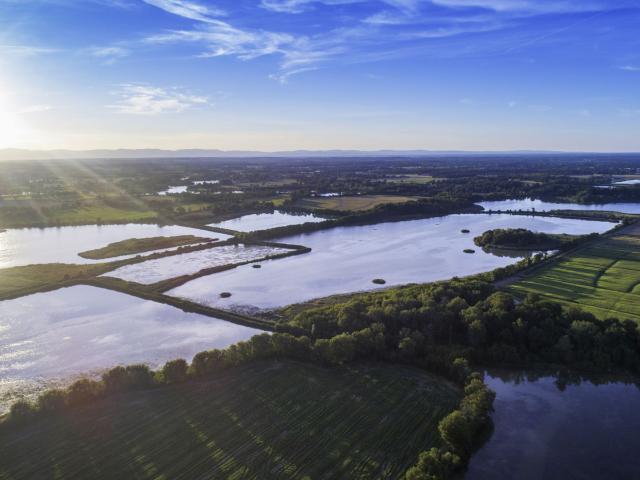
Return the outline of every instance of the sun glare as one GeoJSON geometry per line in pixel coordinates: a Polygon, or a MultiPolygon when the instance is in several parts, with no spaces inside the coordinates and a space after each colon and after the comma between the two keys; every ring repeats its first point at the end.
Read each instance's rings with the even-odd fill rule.
{"type": "Polygon", "coordinates": [[[20,110],[15,104],[12,92],[2,83],[0,83],[0,148],[15,148],[32,146],[36,140],[31,129],[20,110]]]}

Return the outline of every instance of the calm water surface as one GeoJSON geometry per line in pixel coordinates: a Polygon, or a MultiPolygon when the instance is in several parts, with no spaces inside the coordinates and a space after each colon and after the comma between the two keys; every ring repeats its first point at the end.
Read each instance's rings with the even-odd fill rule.
{"type": "Polygon", "coordinates": [[[166,305],[143,300],[123,294],[87,286],[77,286],[46,293],[41,293],[17,299],[0,302],[0,414],[4,411],[17,394],[38,392],[47,386],[78,374],[94,372],[120,364],[147,363],[156,366],[174,358],[184,358],[190,361],[196,352],[213,348],[222,348],[253,336],[261,331],[213,318],[185,312],[166,305]]]}
{"type": "Polygon", "coordinates": [[[241,245],[226,245],[198,251],[176,255],[125,266],[108,273],[104,276],[114,277],[129,281],[147,284],[153,283],[184,275],[194,274],[204,269],[225,265],[241,263],[261,259],[271,255],[277,255],[291,250],[264,246],[241,245]]]}
{"type": "Polygon", "coordinates": [[[212,237],[222,239],[226,239],[231,236],[180,226],[161,226],[150,224],[127,224],[123,225],[94,225],[66,227],[10,229],[0,234],[0,268],[32,264],[55,263],[70,263],[83,264],[101,262],[82,258],[78,254],[84,251],[103,247],[111,243],[132,238],[145,238],[161,236],[193,235],[203,237],[212,237]]]}
{"type": "Polygon", "coordinates": [[[326,219],[312,214],[292,214],[276,211],[272,213],[252,214],[243,216],[215,224],[210,224],[209,226],[234,230],[245,232],[261,230],[292,225],[296,225],[311,222],[321,222],[326,219]]]}
{"type": "Polygon", "coordinates": [[[640,479],[640,414],[640,390],[634,384],[612,383],[597,386],[589,382],[566,386],[563,391],[557,387],[555,378],[546,376],[532,382],[515,373],[491,374],[486,379],[489,386],[497,392],[493,417],[495,428],[492,437],[472,458],[466,480],[508,479],[531,480],[601,479],[640,479]]]}
{"type": "Polygon", "coordinates": [[[312,247],[312,253],[262,263],[262,269],[254,269],[248,265],[195,280],[167,293],[217,307],[244,310],[273,308],[330,295],[379,288],[371,282],[376,278],[386,279],[388,285],[433,281],[483,272],[514,263],[515,259],[497,256],[484,252],[473,244],[473,237],[493,228],[528,228],[540,232],[584,234],[605,231],[613,227],[613,223],[543,217],[531,217],[497,214],[493,215],[452,215],[445,217],[364,226],[336,228],[283,238],[278,241],[312,247]],[[232,298],[221,299],[218,294],[222,291],[232,292],[232,298]],[[468,248],[476,249],[476,254],[466,254],[462,251],[468,248]],[[468,229],[472,232],[464,235],[460,229],[468,229]]]}
{"type": "Polygon", "coordinates": [[[536,199],[527,199],[515,200],[510,200],[481,202],[477,204],[481,206],[486,210],[498,210],[502,211],[515,210],[546,212],[554,210],[573,210],[596,211],[612,211],[624,213],[635,214],[640,213],[640,203],[620,203],[598,204],[591,204],[587,205],[571,203],[561,203],[547,202],[536,199]]]}

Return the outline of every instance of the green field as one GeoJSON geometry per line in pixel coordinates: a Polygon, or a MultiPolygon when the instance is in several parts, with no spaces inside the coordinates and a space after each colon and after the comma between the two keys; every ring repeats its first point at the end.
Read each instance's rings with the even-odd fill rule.
{"type": "Polygon", "coordinates": [[[241,479],[283,478],[344,479],[398,478],[407,467],[415,463],[419,452],[438,444],[437,424],[441,418],[457,407],[461,393],[452,385],[414,368],[375,364],[329,369],[291,362],[260,362],[224,372],[211,379],[113,397],[57,417],[49,417],[25,426],[3,426],[0,430],[0,479],[72,478],[111,479],[176,479],[180,478],[241,479]]]}
{"type": "Polygon", "coordinates": [[[615,317],[634,320],[640,323],[640,237],[633,235],[622,234],[612,237],[606,237],[596,243],[592,243],[525,277],[508,288],[517,295],[534,292],[568,306],[579,306],[600,318],[615,317]]]}
{"type": "Polygon", "coordinates": [[[429,175],[398,175],[390,178],[387,178],[387,182],[392,183],[404,184],[402,183],[410,184],[423,184],[430,183],[435,181],[434,177],[429,175]]]}
{"type": "Polygon", "coordinates": [[[199,237],[192,235],[181,235],[170,237],[154,237],[138,239],[134,238],[112,243],[104,247],[79,253],[80,257],[97,260],[106,259],[127,255],[136,254],[168,248],[211,242],[212,238],[199,237]]]}
{"type": "Polygon", "coordinates": [[[360,212],[372,209],[380,205],[389,204],[399,204],[417,200],[417,197],[383,195],[363,195],[359,196],[325,197],[319,197],[303,199],[297,202],[296,206],[304,208],[315,209],[322,209],[340,211],[360,212]]]}

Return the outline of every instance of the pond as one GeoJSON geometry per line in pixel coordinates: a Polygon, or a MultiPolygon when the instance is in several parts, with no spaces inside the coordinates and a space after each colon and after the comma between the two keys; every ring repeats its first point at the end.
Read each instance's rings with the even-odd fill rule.
{"type": "Polygon", "coordinates": [[[311,214],[291,214],[278,211],[271,213],[252,214],[243,216],[218,223],[209,225],[209,226],[245,232],[264,230],[272,228],[301,224],[309,222],[321,222],[327,219],[311,214]]]}
{"type": "Polygon", "coordinates": [[[218,238],[222,240],[230,238],[229,235],[214,233],[198,229],[179,226],[162,226],[150,224],[125,224],[123,225],[95,225],[41,228],[9,229],[0,233],[0,268],[31,264],[54,263],[73,263],[80,264],[95,263],[100,261],[81,258],[78,254],[85,251],[103,247],[111,243],[132,238],[145,238],[162,236],[194,235],[196,236],[218,238]]]}
{"type": "Polygon", "coordinates": [[[525,211],[547,212],[555,210],[571,210],[594,211],[613,211],[622,213],[635,214],[640,213],[640,203],[625,203],[591,204],[561,203],[547,202],[537,199],[532,199],[528,198],[518,200],[514,199],[499,201],[493,201],[479,202],[478,205],[482,206],[485,210],[502,211],[516,211],[520,210],[525,211]]]}
{"type": "Polygon", "coordinates": [[[174,358],[184,358],[190,361],[194,354],[206,349],[221,348],[249,338],[261,331],[217,319],[181,311],[170,306],[143,300],[119,293],[87,286],[77,286],[46,293],[41,293],[17,299],[0,302],[0,413],[4,412],[16,395],[24,393],[34,394],[49,385],[57,383],[78,374],[95,372],[120,364],[147,363],[154,367],[174,358]]]}
{"type": "Polygon", "coordinates": [[[570,478],[609,479],[640,478],[640,439],[637,434],[640,429],[640,391],[637,385],[615,382],[597,385],[588,381],[559,388],[560,382],[552,376],[528,378],[515,372],[490,373],[486,378],[487,383],[496,393],[493,434],[487,443],[473,456],[465,480],[508,478],[523,480],[562,480],[570,478]]]}
{"type": "Polygon", "coordinates": [[[493,228],[528,228],[540,232],[583,234],[608,231],[613,223],[546,217],[531,217],[502,214],[488,215],[463,214],[444,217],[361,226],[335,228],[278,239],[285,243],[304,245],[313,248],[310,253],[262,263],[262,269],[254,269],[249,265],[197,279],[172,290],[167,294],[222,308],[250,311],[254,309],[269,309],[330,295],[379,288],[371,281],[378,278],[386,280],[386,286],[440,280],[488,271],[514,263],[515,259],[486,253],[474,245],[473,237],[493,228]],[[221,291],[232,292],[232,298],[222,299],[217,294],[221,291]],[[463,249],[475,249],[475,254],[463,254],[463,249]],[[461,229],[469,229],[471,233],[461,233],[461,229]]]}
{"type": "Polygon", "coordinates": [[[166,190],[158,192],[157,193],[162,196],[171,195],[182,194],[187,192],[188,190],[188,186],[169,186],[166,190]]]}
{"type": "Polygon", "coordinates": [[[247,246],[241,245],[226,245],[162,258],[125,266],[108,273],[104,276],[114,277],[128,281],[149,284],[184,275],[194,274],[204,269],[226,265],[235,264],[262,259],[268,256],[290,252],[288,249],[251,245],[247,246]]]}

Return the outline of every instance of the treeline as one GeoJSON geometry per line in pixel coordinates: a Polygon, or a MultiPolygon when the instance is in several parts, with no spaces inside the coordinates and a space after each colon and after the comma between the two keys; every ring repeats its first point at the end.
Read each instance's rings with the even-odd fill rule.
{"type": "Polygon", "coordinates": [[[365,213],[345,215],[344,212],[337,212],[329,210],[313,211],[321,215],[332,215],[341,214],[336,218],[331,218],[323,222],[307,222],[303,224],[285,226],[254,232],[239,234],[238,238],[248,241],[284,237],[326,229],[338,227],[364,225],[414,217],[444,216],[454,213],[481,211],[481,208],[464,199],[446,198],[429,198],[400,204],[388,204],[380,205],[365,213]]]}
{"type": "MultiPolygon", "coordinates": [[[[439,435],[444,445],[442,448],[433,448],[420,454],[416,465],[406,471],[405,480],[443,480],[452,478],[467,465],[471,455],[483,436],[492,424],[490,414],[492,413],[495,393],[487,387],[479,373],[472,373],[467,377],[464,388],[464,395],[458,408],[441,420],[438,426],[439,435]]],[[[466,368],[466,361],[459,359],[454,363],[461,368],[466,368]]]]}
{"type": "Polygon", "coordinates": [[[619,369],[640,373],[640,334],[634,321],[614,319],[598,320],[591,314],[575,308],[564,309],[558,304],[530,294],[521,302],[516,302],[510,294],[496,291],[494,286],[480,277],[475,278],[400,288],[360,295],[343,303],[305,310],[276,325],[276,330],[317,339],[335,339],[353,335],[363,329],[374,328],[384,332],[385,349],[400,358],[424,360],[432,366],[445,365],[458,356],[464,356],[474,363],[528,365],[536,363],[561,364],[591,371],[609,371],[619,369]]]}
{"type": "Polygon", "coordinates": [[[582,243],[596,238],[600,235],[596,233],[580,236],[563,234],[559,235],[534,232],[527,229],[518,228],[516,229],[495,229],[486,231],[481,235],[474,238],[474,243],[478,246],[485,248],[504,248],[524,250],[546,250],[559,249],[564,250],[575,247],[582,243]]]}

